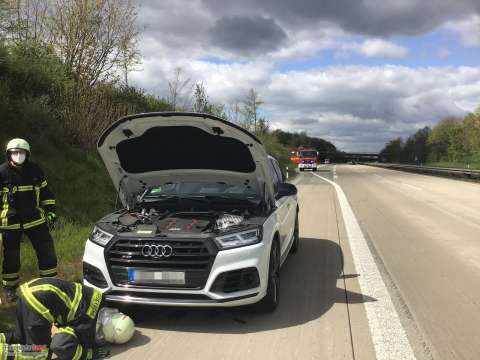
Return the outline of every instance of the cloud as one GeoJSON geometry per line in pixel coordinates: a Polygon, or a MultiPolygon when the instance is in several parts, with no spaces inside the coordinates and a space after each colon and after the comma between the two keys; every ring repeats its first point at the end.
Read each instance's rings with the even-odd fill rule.
{"type": "Polygon", "coordinates": [[[459,0],[455,1],[447,0],[404,0],[400,1],[388,0],[383,1],[373,0],[322,0],[264,0],[260,2],[256,0],[248,0],[227,2],[223,0],[205,0],[204,3],[211,11],[234,14],[267,13],[293,28],[312,26],[319,21],[328,21],[339,26],[344,30],[351,33],[369,35],[376,37],[386,37],[396,35],[417,35],[431,31],[447,21],[462,18],[468,14],[480,12],[480,3],[476,0],[459,0]]]}
{"type": "Polygon", "coordinates": [[[287,36],[286,32],[271,18],[258,16],[254,17],[235,16],[233,17],[223,17],[217,20],[215,24],[209,31],[212,42],[221,47],[230,51],[249,54],[268,52],[276,49],[286,40],[287,36]]]}
{"type": "MultiPolygon", "coordinates": [[[[427,125],[432,126],[446,115],[461,116],[479,106],[480,92],[480,68],[474,67],[410,68],[402,66],[335,66],[304,71],[275,72],[269,62],[254,62],[227,64],[215,64],[205,61],[193,61],[185,69],[185,75],[195,81],[203,81],[208,95],[212,102],[225,104],[242,101],[250,88],[255,88],[264,102],[262,108],[270,121],[277,127],[293,131],[305,130],[311,135],[322,136],[332,141],[343,150],[368,151],[379,151],[389,139],[399,136],[406,136],[427,125]]],[[[132,77],[138,85],[160,94],[166,94],[165,85],[175,64],[153,61],[144,64],[145,71],[132,77]]]]}
{"type": "Polygon", "coordinates": [[[405,57],[408,53],[408,49],[391,42],[381,39],[368,39],[361,43],[346,43],[341,46],[341,50],[347,52],[351,51],[369,57],[399,58],[405,57]]]}
{"type": "Polygon", "coordinates": [[[445,25],[446,29],[459,33],[464,44],[469,47],[480,47],[480,15],[476,14],[477,15],[472,15],[464,19],[449,22],[445,25]]]}

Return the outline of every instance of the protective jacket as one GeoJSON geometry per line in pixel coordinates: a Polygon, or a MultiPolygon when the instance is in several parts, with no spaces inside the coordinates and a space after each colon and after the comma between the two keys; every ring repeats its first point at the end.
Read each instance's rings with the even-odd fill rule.
{"type": "Polygon", "coordinates": [[[0,230],[28,229],[46,222],[45,212],[55,212],[55,197],[49,189],[43,171],[35,163],[28,161],[22,167],[18,169],[8,164],[7,162],[0,165],[0,188],[1,192],[0,221],[0,230]]]}
{"type": "MultiPolygon", "coordinates": [[[[54,278],[42,278],[33,280],[20,286],[21,297],[17,306],[17,326],[15,332],[3,334],[0,333],[0,343],[13,344],[27,344],[46,345],[50,347],[50,351],[56,354],[59,359],[91,359],[95,342],[96,323],[99,309],[102,304],[102,293],[95,289],[76,283],[54,278]],[[51,324],[56,324],[58,331],[51,339],[51,324]]],[[[0,347],[0,359],[3,359],[2,355],[0,347]]],[[[4,351],[8,351],[8,347],[4,347],[4,351]]]]}

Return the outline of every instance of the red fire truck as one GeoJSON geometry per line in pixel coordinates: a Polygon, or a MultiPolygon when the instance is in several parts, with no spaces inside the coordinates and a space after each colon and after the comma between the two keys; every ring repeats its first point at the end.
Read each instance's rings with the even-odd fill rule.
{"type": "Polygon", "coordinates": [[[311,148],[299,147],[296,151],[292,152],[290,159],[294,164],[298,165],[299,171],[303,171],[309,169],[313,171],[317,170],[318,163],[317,162],[319,153],[315,149],[311,148]]]}

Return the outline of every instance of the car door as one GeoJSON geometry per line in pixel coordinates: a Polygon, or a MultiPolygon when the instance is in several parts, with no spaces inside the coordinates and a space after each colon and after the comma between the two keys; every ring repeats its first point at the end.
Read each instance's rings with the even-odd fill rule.
{"type": "Polygon", "coordinates": [[[275,212],[277,217],[277,221],[279,225],[280,243],[280,251],[283,257],[284,252],[288,245],[288,200],[286,196],[279,198],[278,195],[278,190],[279,186],[282,181],[275,166],[276,159],[270,158],[270,170],[272,174],[273,184],[274,189],[275,193],[275,204],[276,208],[275,212]]]}
{"type": "MultiPolygon", "coordinates": [[[[286,235],[286,242],[285,246],[287,250],[290,246],[289,241],[293,240],[293,236],[296,218],[296,213],[297,203],[296,196],[286,196],[285,199],[287,212],[285,225],[286,227],[285,231],[286,235]]],[[[281,178],[282,183],[286,181],[285,176],[277,160],[274,159],[274,167],[277,172],[281,178]]]]}

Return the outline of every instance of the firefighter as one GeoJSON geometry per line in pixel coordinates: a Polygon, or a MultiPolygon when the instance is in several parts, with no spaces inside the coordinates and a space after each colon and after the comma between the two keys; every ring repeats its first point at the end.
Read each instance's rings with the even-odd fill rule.
{"type": "Polygon", "coordinates": [[[109,354],[103,346],[105,342],[116,343],[125,343],[131,339],[135,331],[134,323],[131,318],[119,312],[115,309],[103,307],[104,301],[100,291],[80,284],[55,278],[39,278],[24,284],[20,287],[20,298],[17,303],[16,308],[17,321],[15,331],[8,333],[0,333],[0,359],[47,359],[54,353],[59,360],[68,359],[86,359],[103,358],[109,354]],[[50,330],[54,324],[54,331],[50,330]]]}
{"type": "Polygon", "coordinates": [[[28,236],[34,248],[37,257],[40,277],[53,277],[57,275],[57,258],[55,252],[53,240],[50,234],[47,222],[53,225],[56,221],[54,196],[48,187],[44,174],[38,165],[31,161],[30,147],[27,141],[17,138],[8,142],[6,149],[6,162],[0,165],[0,230],[3,240],[3,284],[7,302],[13,302],[17,300],[16,289],[20,281],[20,243],[23,233],[28,236]]]}

